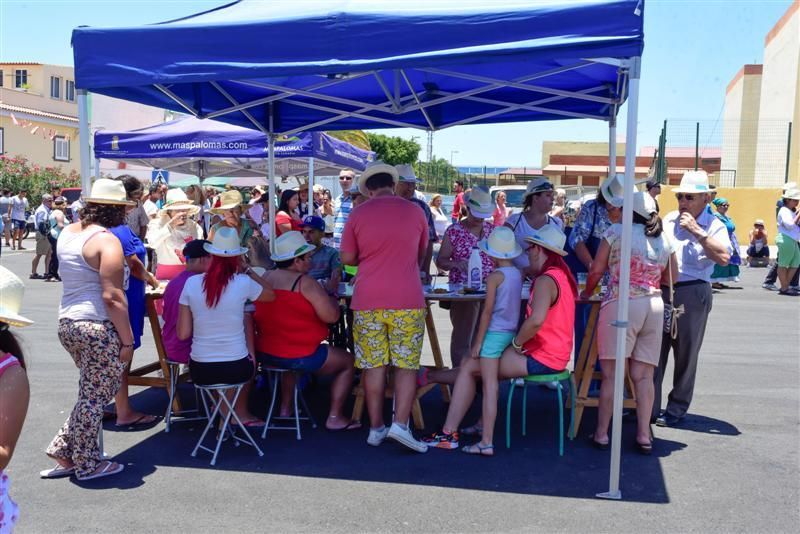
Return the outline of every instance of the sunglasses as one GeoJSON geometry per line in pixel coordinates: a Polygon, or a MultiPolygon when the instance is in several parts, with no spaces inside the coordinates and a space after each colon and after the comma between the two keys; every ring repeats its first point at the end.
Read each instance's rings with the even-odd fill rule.
{"type": "Polygon", "coordinates": [[[691,194],[687,194],[677,193],[676,196],[677,200],[679,201],[683,200],[692,201],[695,199],[695,195],[691,194]]]}
{"type": "Polygon", "coordinates": [[[721,207],[725,207],[728,208],[729,206],[729,204],[721,204],[721,207]]]}

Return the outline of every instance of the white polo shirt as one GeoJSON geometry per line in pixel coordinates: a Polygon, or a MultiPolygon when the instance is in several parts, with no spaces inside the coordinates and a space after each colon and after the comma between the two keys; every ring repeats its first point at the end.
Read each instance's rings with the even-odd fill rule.
{"type": "MultiPolygon", "coordinates": [[[[679,226],[680,211],[672,211],[663,220],[663,231],[668,235],[677,259],[679,270],[678,282],[684,282],[696,280],[702,280],[706,282],[710,282],[715,263],[712,259],[707,256],[702,246],[694,235],[679,226]]],[[[732,253],[732,246],[725,225],[714,216],[710,214],[704,209],[700,216],[696,219],[697,223],[709,236],[723,245],[729,253],[732,253]]]]}

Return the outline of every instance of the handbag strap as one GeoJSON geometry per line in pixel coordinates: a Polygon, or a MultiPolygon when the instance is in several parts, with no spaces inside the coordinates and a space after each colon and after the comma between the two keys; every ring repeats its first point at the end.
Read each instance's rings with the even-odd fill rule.
{"type": "Polygon", "coordinates": [[[667,267],[669,271],[668,275],[669,279],[670,304],[672,310],[670,324],[670,335],[672,339],[676,339],[678,332],[677,326],[679,317],[683,314],[685,310],[683,304],[677,307],[675,306],[674,299],[674,286],[672,272],[672,254],[669,255],[667,267]]]}

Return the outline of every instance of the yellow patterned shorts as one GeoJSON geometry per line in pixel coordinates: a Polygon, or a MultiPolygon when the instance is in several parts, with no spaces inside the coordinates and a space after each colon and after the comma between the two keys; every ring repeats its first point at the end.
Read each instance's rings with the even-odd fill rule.
{"type": "Polygon", "coordinates": [[[354,321],[353,332],[355,348],[355,364],[358,369],[369,369],[390,365],[402,369],[418,369],[423,343],[425,324],[425,309],[387,310],[379,309],[354,311],[354,321]]]}

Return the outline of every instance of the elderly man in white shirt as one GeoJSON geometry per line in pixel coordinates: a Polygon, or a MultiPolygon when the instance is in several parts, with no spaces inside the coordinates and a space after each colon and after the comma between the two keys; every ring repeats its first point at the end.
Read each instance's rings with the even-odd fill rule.
{"type": "MultiPolygon", "coordinates": [[[[710,191],[707,174],[703,171],[690,171],[684,174],[679,187],[673,190],[677,197],[679,209],[668,214],[663,220],[664,232],[672,243],[678,263],[679,278],[674,282],[674,308],[684,308],[677,325],[677,335],[674,339],[668,332],[663,336],[660,362],[655,377],[655,400],[653,408],[653,416],[657,426],[677,426],[689,409],[693,394],[699,353],[702,345],[708,317],[712,307],[712,293],[710,281],[715,264],[727,265],[731,255],[731,243],[725,226],[715,217],[706,211],[710,191]],[[660,412],[662,399],[661,388],[671,349],[674,355],[674,367],[673,388],[669,395],[665,411],[660,412]]],[[[670,301],[670,290],[662,287],[662,296],[666,304],[670,301]]]]}

